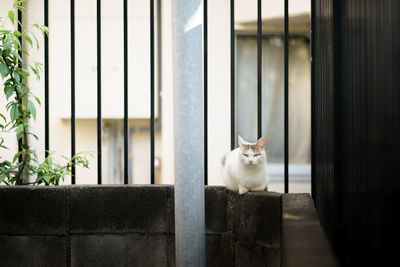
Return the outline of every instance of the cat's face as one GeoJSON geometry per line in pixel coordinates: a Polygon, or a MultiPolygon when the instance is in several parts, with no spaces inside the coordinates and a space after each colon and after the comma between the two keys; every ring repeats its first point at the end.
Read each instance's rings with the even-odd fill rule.
{"type": "Polygon", "coordinates": [[[239,136],[238,137],[238,141],[240,148],[240,161],[249,167],[251,167],[255,166],[259,164],[264,164],[265,160],[266,160],[266,154],[264,148],[265,142],[264,138],[261,137],[256,143],[249,143],[244,140],[239,136]]]}

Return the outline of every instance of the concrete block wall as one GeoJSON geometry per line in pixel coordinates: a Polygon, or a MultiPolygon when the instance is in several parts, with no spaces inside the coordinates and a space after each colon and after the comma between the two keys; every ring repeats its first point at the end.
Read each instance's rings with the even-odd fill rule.
{"type": "MultiPolygon", "coordinates": [[[[0,187],[0,266],[175,266],[174,223],[174,197],[173,186],[103,186],[20,187],[0,187]]],[[[282,261],[281,257],[282,231],[282,194],[267,192],[254,192],[242,195],[226,191],[224,187],[208,186],[205,191],[206,207],[206,266],[280,266],[282,261]]]]}

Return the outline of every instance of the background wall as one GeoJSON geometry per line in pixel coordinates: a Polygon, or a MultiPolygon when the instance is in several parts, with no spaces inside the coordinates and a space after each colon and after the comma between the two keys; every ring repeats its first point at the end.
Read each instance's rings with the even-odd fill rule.
{"type": "MultiPolygon", "coordinates": [[[[129,133],[129,183],[150,184],[150,133],[149,129],[150,93],[150,27],[149,23],[150,5],[148,1],[134,0],[128,2],[128,87],[129,133]]],[[[102,0],[101,4],[102,110],[102,183],[107,184],[123,183],[123,123],[123,10],[122,1],[102,0]]],[[[208,183],[215,185],[222,184],[220,173],[222,156],[230,150],[230,5],[230,0],[208,2],[208,183]]],[[[291,178],[299,182],[301,187],[292,186],[289,192],[310,192],[310,104],[309,46],[310,20],[310,0],[297,0],[289,5],[291,39],[290,44],[290,165],[289,170],[291,178]]],[[[263,55],[263,135],[268,141],[267,152],[270,157],[271,190],[283,192],[283,78],[283,23],[284,1],[262,0],[262,28],[264,36],[263,55]],[[270,42],[275,43],[275,51],[271,47],[270,42]]],[[[61,160],[61,155],[70,156],[71,124],[70,120],[71,62],[70,0],[49,1],[49,60],[50,150],[57,152],[55,157],[61,160]]],[[[76,151],[97,151],[97,128],[96,124],[97,104],[97,69],[96,0],[75,1],[75,31],[76,151]]],[[[156,48],[155,55],[155,110],[156,132],[155,137],[156,183],[170,184],[174,183],[173,122],[172,10],[172,0],[156,0],[155,25],[156,48]]],[[[247,98],[236,102],[236,111],[240,110],[243,117],[237,116],[236,131],[251,141],[256,141],[254,100],[256,95],[256,48],[255,44],[257,9],[257,1],[235,0],[236,58],[246,59],[236,61],[236,93],[244,89],[247,98]],[[253,36],[251,44],[241,42],[243,36],[253,36]],[[247,58],[243,51],[251,51],[251,56],[247,58]],[[243,75],[246,68],[251,71],[250,75],[243,75]]],[[[38,110],[37,120],[32,123],[33,132],[38,133],[39,141],[31,138],[28,145],[37,150],[40,160],[44,158],[44,103],[38,110]]],[[[26,14],[23,19],[24,26],[44,22],[43,0],[30,0],[24,3],[26,14]]],[[[90,170],[78,167],[76,171],[76,184],[97,184],[97,157],[90,158],[90,170]]],[[[17,152],[17,143],[13,135],[5,135],[10,150],[0,151],[2,157],[10,159],[17,152]]],[[[41,80],[29,79],[29,84],[33,92],[44,100],[44,73],[41,80]]],[[[40,38],[40,50],[29,49],[30,55],[26,60],[44,61],[44,38],[40,38]]],[[[0,16],[6,18],[14,0],[2,0],[0,7],[0,16]]],[[[68,176],[64,184],[71,183],[68,176]]]]}
{"type": "Polygon", "coordinates": [[[314,138],[313,159],[313,195],[316,202],[316,206],[326,230],[332,240],[343,266],[389,266],[391,261],[398,260],[396,245],[400,237],[398,208],[400,184],[398,180],[398,165],[400,161],[400,50],[400,19],[400,3],[394,0],[382,1],[343,1],[315,1],[315,73],[313,102],[314,106],[313,129],[314,138]]]}

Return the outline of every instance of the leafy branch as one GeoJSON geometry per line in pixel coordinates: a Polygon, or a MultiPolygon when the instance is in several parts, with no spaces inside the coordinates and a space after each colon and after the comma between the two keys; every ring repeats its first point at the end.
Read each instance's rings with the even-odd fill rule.
{"type": "MultiPolygon", "coordinates": [[[[29,52],[22,48],[21,41],[24,40],[29,44],[31,48],[39,49],[39,40],[34,32],[39,32],[43,37],[48,34],[48,27],[44,25],[34,24],[25,29],[20,21],[15,19],[14,9],[19,10],[23,16],[25,12],[22,4],[27,0],[20,0],[13,3],[13,10],[9,10],[7,19],[11,22],[13,26],[19,25],[22,30],[10,29],[5,29],[5,22],[0,16],[0,75],[3,81],[4,92],[7,102],[5,107],[10,119],[8,121],[6,116],[0,113],[0,132],[14,132],[20,145],[19,152],[16,153],[11,161],[7,160],[2,161],[0,156],[0,182],[9,185],[35,184],[58,185],[60,180],[64,180],[66,175],[71,175],[71,169],[74,165],[88,168],[88,161],[85,153],[78,153],[71,159],[64,158],[68,161],[63,165],[54,161],[53,154],[49,154],[42,163],[39,162],[35,151],[30,148],[28,142],[28,136],[38,139],[36,135],[30,131],[29,121],[32,119],[36,120],[36,104],[41,105],[39,98],[33,94],[28,85],[28,78],[32,72],[38,80],[42,71],[42,64],[36,61],[32,64],[26,64],[21,55],[29,56],[29,52]],[[28,182],[28,177],[36,177],[34,182],[28,182]]],[[[4,138],[0,136],[0,149],[7,149],[4,138]]]]}

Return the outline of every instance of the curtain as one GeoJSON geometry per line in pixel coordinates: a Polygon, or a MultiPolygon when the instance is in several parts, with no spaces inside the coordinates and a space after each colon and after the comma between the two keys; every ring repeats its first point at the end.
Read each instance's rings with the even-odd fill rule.
{"type": "MultiPolygon", "coordinates": [[[[310,163],[311,135],[311,79],[309,43],[306,38],[290,38],[289,43],[289,159],[291,163],[310,163]]],[[[282,37],[264,37],[262,43],[262,133],[266,141],[266,148],[269,162],[282,162],[284,155],[284,43],[282,37]]],[[[238,36],[237,40],[236,85],[236,130],[245,140],[252,141],[257,140],[257,38],[252,36],[238,36]]]]}

